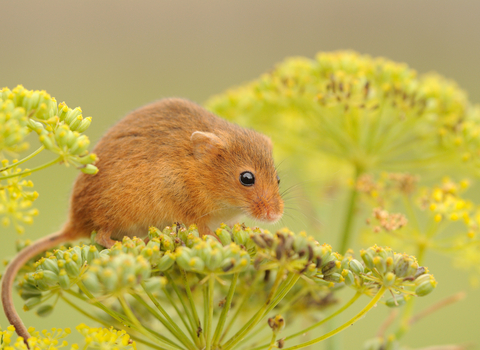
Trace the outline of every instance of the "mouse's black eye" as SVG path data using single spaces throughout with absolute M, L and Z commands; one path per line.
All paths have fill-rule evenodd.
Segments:
M 240 174 L 240 181 L 242 185 L 246 186 L 250 186 L 254 185 L 255 181 L 255 178 L 252 172 L 246 171 Z
M 280 183 L 280 179 L 278 175 L 276 175 L 277 183 L 278 185 Z

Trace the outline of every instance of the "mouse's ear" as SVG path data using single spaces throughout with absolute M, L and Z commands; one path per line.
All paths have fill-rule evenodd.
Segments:
M 213 156 L 219 153 L 222 148 L 224 143 L 222 141 L 218 136 L 212 133 L 207 132 L 195 131 L 191 136 L 191 140 L 193 148 L 193 152 L 196 159 L 203 159 L 206 157 Z

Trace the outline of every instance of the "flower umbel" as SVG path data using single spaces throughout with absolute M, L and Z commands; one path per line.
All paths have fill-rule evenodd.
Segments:
M 273 234 L 269 231 L 237 225 L 232 228 L 224 225 L 217 230 L 218 237 L 200 237 L 195 226 L 174 225 L 161 230 L 150 228 L 147 244 L 142 239 L 126 237 L 111 248 L 100 251 L 93 245 L 58 250 L 36 263 L 36 271 L 27 274 L 20 286 L 26 309 L 38 307 L 37 313 L 45 315 L 51 312 L 55 304 L 45 304 L 53 295 L 95 320 L 122 329 L 126 326 L 134 332 L 136 340 L 165 349 L 236 349 L 257 325 L 267 331 L 266 324 L 274 328 L 270 348 L 276 344 L 284 344 L 299 335 L 296 333 L 279 340 L 276 335 L 285 327 L 285 317 L 278 316 L 267 322 L 270 313 L 278 310 L 289 317 L 289 323 L 295 321 L 295 306 L 304 291 L 315 293 L 324 298 L 326 289 L 341 288 L 343 281 L 357 291 L 351 303 L 363 294 L 373 296 L 372 300 L 362 312 L 366 312 L 389 290 L 394 298 L 393 304 L 387 300 L 388 306 L 400 306 L 406 297 L 426 295 L 432 291 L 437 282 L 410 256 L 394 253 L 391 249 L 374 246 L 360 253 L 365 264 L 354 259 L 350 252 L 344 257 L 333 251 L 329 245 L 320 243 L 303 232 L 297 234 L 287 229 L 280 230 Z M 129 346 L 128 337 L 120 331 L 91 329 L 82 325 L 79 330 L 86 336 L 87 344 L 93 348 L 101 348 L 101 339 L 110 344 Z M 108 323 L 89 311 L 78 307 L 71 297 L 91 304 L 110 316 Z M 238 321 L 239 314 L 244 314 L 245 319 L 232 336 L 229 332 Z M 255 294 L 255 301 L 246 306 L 245 301 Z M 230 309 L 234 310 L 234 316 L 227 317 Z M 333 318 L 350 305 L 334 313 Z M 243 285 L 236 285 L 240 277 Z M 219 304 L 214 301 L 220 299 L 225 300 Z M 176 299 L 181 301 L 179 305 L 174 304 Z M 163 336 L 166 330 L 171 337 Z M 325 335 L 320 341 L 332 335 Z M 317 328 L 318 324 L 307 329 Z

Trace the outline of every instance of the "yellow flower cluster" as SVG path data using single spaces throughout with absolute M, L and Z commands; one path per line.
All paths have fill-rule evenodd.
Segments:
M 447 220 L 454 221 L 463 220 L 469 229 L 468 235 L 473 237 L 478 230 L 479 224 L 474 216 L 475 207 L 473 203 L 460 197 L 461 192 L 467 188 L 468 188 L 469 184 L 467 180 L 462 181 L 457 184 L 448 178 L 445 178 L 440 186 L 436 186 L 432 189 L 426 190 L 421 199 L 421 207 L 430 209 L 434 214 L 434 219 L 436 222 L 440 222 L 445 219 Z
M 31 208 L 33 201 L 38 197 L 38 193 L 35 191 L 29 191 L 25 189 L 33 187 L 32 181 L 19 177 L 13 177 L 6 180 L 4 184 L 0 184 L 0 217 L 2 225 L 6 227 L 12 224 L 18 233 L 23 233 L 24 231 L 22 224 L 32 224 L 34 216 L 38 215 L 38 210 Z M 0 176 L 3 176 L 23 171 L 19 168 L 13 168 L 0 172 Z M 4 160 L 0 163 L 2 167 L 7 167 L 9 163 L 8 160 Z
M 97 159 L 96 155 L 88 153 L 89 140 L 87 136 L 81 134 L 91 125 L 91 117 L 83 118 L 80 108 L 71 109 L 64 103 L 57 104 L 56 100 L 44 91 L 27 90 L 20 85 L 11 90 L 7 88 L 0 89 L 0 223 L 5 227 L 12 223 L 18 233 L 23 233 L 24 229 L 22 224 L 31 224 L 34 216 L 38 214 L 37 209 L 31 209 L 32 202 L 36 199 L 39 193 L 31 191 L 25 191 L 24 187 L 33 187 L 33 182 L 24 180 L 24 177 L 57 163 L 72 165 L 87 174 L 95 174 L 98 170 L 93 164 Z M 19 166 L 37 155 L 45 149 L 57 154 L 57 158 L 47 163 L 32 169 L 21 170 Z M 11 162 L 5 157 L 12 157 L 28 148 L 28 143 L 23 140 L 32 131 L 37 133 L 41 146 L 34 152 L 20 160 L 15 159 Z
M 29 331 L 32 336 L 27 340 L 28 348 L 22 337 L 17 337 L 14 341 L 15 333 L 15 329 L 13 326 L 9 326 L 5 331 L 0 331 L 0 349 L 5 350 L 55 350 L 66 347 L 68 344 L 65 340 L 61 341 L 64 338 L 68 336 L 71 332 L 69 328 L 63 329 L 52 328 L 50 332 L 45 329 L 41 332 L 33 330 L 35 329 L 30 327 Z M 69 349 L 73 350 L 78 349 L 78 345 L 75 344 Z
M 97 328 L 89 327 L 85 324 L 81 324 L 75 328 L 85 337 L 86 347 L 87 349 L 110 350 L 136 350 L 136 343 L 130 339 L 130 337 L 125 331 L 121 330 L 121 331 L 113 329 L 113 327 L 109 328 Z
M 12 90 L 6 88 L 0 89 L 0 133 L 4 133 L 5 144 L 2 146 L 8 150 L 16 144 L 20 143 L 29 132 L 33 131 L 37 133 L 40 141 L 46 149 L 59 155 L 59 161 L 72 165 L 87 173 L 92 174 L 97 171 L 96 167 L 92 164 L 96 159 L 95 155 L 90 155 L 87 150 L 89 143 L 88 137 L 80 134 L 89 128 L 91 121 L 91 117 L 83 118 L 81 108 L 70 109 L 64 102 L 57 105 L 57 100 L 44 91 L 27 90 L 20 85 Z M 15 127 L 9 125 L 15 120 Z
M 366 221 L 373 227 L 374 232 L 387 231 L 388 235 L 375 235 L 373 241 L 407 250 L 416 249 L 421 259 L 427 249 L 437 251 L 453 258 L 455 266 L 462 269 L 471 271 L 471 282 L 475 285 L 480 284 L 480 206 L 465 197 L 465 193 L 469 186 L 469 180 L 464 180 L 456 182 L 446 176 L 440 184 L 429 188 L 415 189 L 411 181 L 411 175 L 405 174 L 382 174 L 377 182 L 372 175 L 362 175 L 357 182 L 356 187 L 363 197 L 373 207 L 373 216 Z M 365 244 L 372 242 L 371 229 L 367 229 L 363 236 Z M 390 213 L 394 208 L 405 213 Z M 427 221 L 421 219 L 427 213 Z
M 476 165 L 480 159 L 480 146 L 477 135 L 480 131 L 480 116 L 478 108 L 469 104 L 466 94 L 453 83 L 436 74 L 418 76 L 416 71 L 404 64 L 347 51 L 327 53 L 319 53 L 315 59 L 297 57 L 288 59 L 254 81 L 211 98 L 206 104 L 207 108 L 242 125 L 252 126 L 270 135 L 282 150 L 285 156 L 307 150 L 330 155 L 347 161 L 361 171 L 401 169 L 411 169 L 426 165 L 442 166 L 446 161 L 473 161 Z
M 29 331 L 32 336 L 27 340 L 28 348 L 22 337 L 15 337 L 15 328 L 11 325 L 4 331 L 0 331 L 0 350 L 56 350 L 62 348 L 66 348 L 69 344 L 64 340 L 71 332 L 68 327 L 65 330 L 54 328 L 50 331 L 44 330 L 40 332 L 30 328 Z M 97 328 L 89 327 L 84 324 L 80 324 L 76 328 L 79 333 L 85 337 L 85 343 L 84 350 L 92 349 L 93 350 L 136 350 L 136 344 L 125 331 L 116 330 L 112 327 L 108 329 L 104 328 Z M 69 350 L 75 350 L 79 349 L 79 344 L 72 344 Z

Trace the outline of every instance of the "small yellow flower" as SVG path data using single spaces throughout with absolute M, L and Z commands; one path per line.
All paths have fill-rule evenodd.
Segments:
M 98 328 L 90 327 L 84 324 L 80 324 L 80 325 L 76 327 L 77 331 L 81 333 L 85 338 L 86 344 L 87 342 L 88 349 L 111 350 L 136 350 L 136 344 L 133 340 L 132 343 L 130 337 L 124 330 L 116 330 L 112 327 L 108 329 L 106 328 Z

